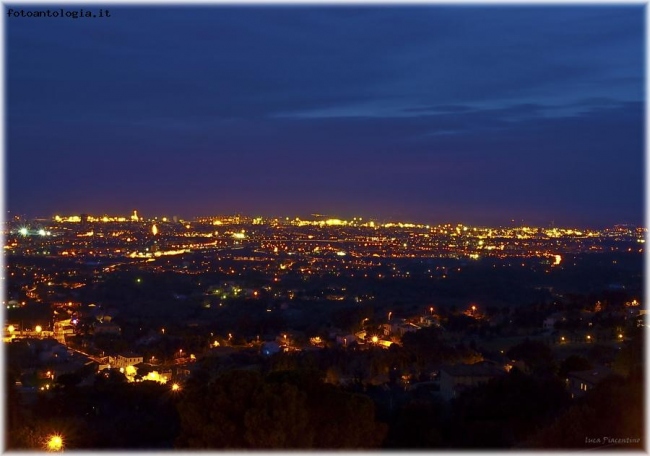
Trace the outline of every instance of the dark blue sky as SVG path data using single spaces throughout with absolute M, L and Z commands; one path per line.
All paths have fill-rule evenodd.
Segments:
M 643 223 L 644 159 L 644 6 L 607 7 L 431 6 L 410 7 L 252 6 L 227 7 L 147 8 L 109 6 L 111 19 L 6 18 L 7 144 L 6 150 L 7 210 L 34 216 L 79 213 L 164 215 L 189 216 L 239 212 L 250 215 L 304 216 L 315 212 L 339 217 L 370 216 L 437 223 L 510 224 L 511 219 L 533 224 L 605 226 L 616 223 Z

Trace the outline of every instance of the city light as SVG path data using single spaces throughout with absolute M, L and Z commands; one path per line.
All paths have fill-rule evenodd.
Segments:
M 62 451 L 64 446 L 64 442 L 62 436 L 58 434 L 54 434 L 49 436 L 46 440 L 45 447 L 47 451 L 55 452 Z
M 173 383 L 171 387 L 172 391 L 176 391 L 175 392 L 180 390 L 180 385 L 177 383 Z

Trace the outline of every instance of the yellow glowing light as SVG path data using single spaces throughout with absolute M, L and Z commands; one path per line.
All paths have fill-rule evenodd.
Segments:
M 35 327 L 35 331 L 38 333 L 42 332 L 42 327 L 39 325 L 38 325 Z
M 620 339 L 624 338 L 623 337 L 623 334 L 619 334 L 618 337 Z
M 49 451 L 61 451 L 63 448 L 64 443 L 63 440 L 62 436 L 58 434 L 53 434 L 47 439 L 46 444 L 46 449 Z
M 152 227 L 152 233 L 154 236 L 158 234 L 158 229 L 156 225 L 154 224 Z
M 180 389 L 180 385 L 177 383 L 172 384 L 172 388 L 171 386 L 172 391 L 179 391 Z
M 243 239 L 245 238 L 245 234 L 243 233 L 233 233 L 232 237 L 236 239 Z
M 563 335 L 561 338 L 562 341 L 565 341 L 565 337 Z
M 329 219 L 325 221 L 326 224 L 331 226 L 334 225 L 342 225 L 343 223 L 343 221 L 339 219 Z
M 10 325 L 8 326 L 8 330 L 11 334 L 15 329 L 14 325 Z
M 376 344 L 378 341 L 379 340 L 377 336 L 373 336 L 372 338 L 372 342 Z
M 215 220 L 214 222 L 213 220 L 213 225 L 222 225 L 223 223 L 219 220 Z
M 61 222 L 62 220 L 62 219 L 59 215 L 55 215 L 54 219 L 55 219 L 56 222 Z
M 130 365 L 128 366 L 127 366 L 125 371 L 126 375 L 130 376 L 134 376 L 137 372 L 135 367 L 131 365 Z
M 561 255 L 554 255 L 555 260 L 554 265 L 559 265 L 561 263 L 562 259 Z
M 592 336 L 588 335 L 586 336 L 587 340 L 590 340 L 592 338 L 590 337 Z

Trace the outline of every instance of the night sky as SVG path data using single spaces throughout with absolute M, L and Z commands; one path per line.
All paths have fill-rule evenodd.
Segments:
M 251 6 L 167 8 L 108 7 L 112 17 L 91 19 L 6 18 L 7 8 L 26 9 L 25 5 L 5 6 L 6 48 L 6 197 L 9 214 L 50 217 L 56 214 L 128 215 L 136 208 L 142 216 L 192 216 L 240 213 L 248 215 L 306 217 L 313 212 L 343 218 L 357 216 L 430 223 L 497 225 L 525 224 L 600 227 L 621 223 L 643 224 L 644 160 L 644 6 L 523 7 L 519 6 L 446 6 L 433 4 L 414 7 L 380 6 Z

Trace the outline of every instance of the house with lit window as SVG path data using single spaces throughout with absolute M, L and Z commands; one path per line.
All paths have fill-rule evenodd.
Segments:
M 593 388 L 599 383 L 612 374 L 612 370 L 604 366 L 599 366 L 593 369 L 582 371 L 574 371 L 567 374 L 566 384 L 572 398 L 580 397 Z

